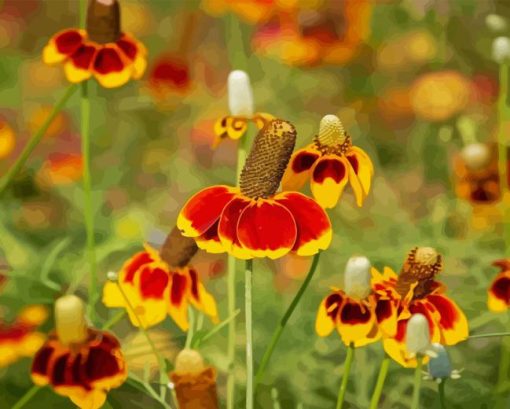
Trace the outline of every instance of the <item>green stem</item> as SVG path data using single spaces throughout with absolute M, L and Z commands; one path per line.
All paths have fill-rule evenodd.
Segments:
M 116 324 L 125 316 L 126 312 L 125 310 L 122 310 L 118 312 L 107 321 L 102 327 L 103 330 L 107 330 L 114 326 Z
M 67 102 L 77 89 L 77 85 L 74 84 L 69 86 L 63 96 L 58 100 L 50 114 L 35 134 L 31 137 L 18 158 L 11 168 L 7 172 L 0 183 L 0 198 L 7 188 L 20 171 L 30 156 L 33 151 L 39 143 L 52 123 L 58 113 L 60 112 Z
M 446 409 L 445 387 L 446 380 L 447 379 L 442 379 L 440 383 L 438 385 L 438 392 L 439 396 L 440 404 L 441 409 Z
M 313 277 L 318 265 L 320 253 L 317 253 L 314 257 L 309 271 L 302 284 L 274 332 L 271 340 L 265 351 L 262 359 L 257 371 L 255 379 L 255 387 L 256 389 L 263 377 L 266 368 L 270 360 L 276 346 L 289 320 L 307 288 L 310 282 Z
M 188 349 L 191 347 L 192 340 L 194 335 L 195 325 L 195 319 L 194 310 L 190 307 L 188 308 L 189 316 L 189 327 L 186 338 L 185 344 L 185 348 Z
M 84 210 L 86 233 L 86 249 L 89 268 L 90 285 L 89 290 L 89 299 L 88 312 L 90 320 L 94 323 L 96 313 L 94 308 L 98 297 L 98 292 L 97 288 L 98 282 L 96 264 L 94 230 L 94 215 L 92 195 L 91 175 L 90 164 L 91 160 L 90 149 L 90 101 L 88 95 L 88 82 L 81 83 L 81 130 L 83 169 Z
M 246 336 L 246 372 L 247 370 L 246 379 L 247 377 L 246 386 L 246 409 L 253 409 L 253 403 L 254 399 L 253 392 L 253 345 L 252 322 L 252 284 L 253 260 L 246 260 L 245 277 L 245 314 Z
M 228 364 L 227 393 L 227 409 L 233 409 L 235 402 L 235 380 L 234 371 L 235 353 L 236 331 L 236 321 L 234 317 L 228 324 L 228 337 L 227 354 Z M 231 315 L 236 308 L 236 277 L 235 279 L 236 271 L 236 260 L 231 254 L 228 257 L 228 314 Z
M 345 398 L 346 391 L 351 368 L 354 355 L 354 345 L 350 344 L 347 350 L 344 366 L 344 371 L 342 377 L 341 385 L 339 391 L 337 400 L 336 409 L 341 409 L 343 405 Z
M 484 338 L 499 337 L 510 336 L 510 332 L 500 332 L 498 333 L 491 333 L 472 335 L 467 338 L 469 339 Z
M 498 103 L 498 117 L 499 121 L 498 140 L 498 165 L 500 182 L 501 196 L 501 204 L 503 212 L 503 221 L 505 250 L 510 249 L 510 210 L 507 201 L 510 200 L 508 188 L 508 159 L 507 155 L 508 143 L 507 133 L 508 131 L 506 127 L 510 119 L 510 108 L 508 104 L 509 72 L 509 63 L 501 63 L 499 73 L 499 89 L 500 91 Z
M 390 358 L 386 355 L 382 361 L 379 372 L 374 391 L 372 397 L 369 409 L 376 409 L 379 407 L 379 403 L 388 371 L 390 363 Z
M 414 377 L 414 387 L 413 391 L 411 409 L 419 409 L 420 393 L 421 384 L 422 378 L 422 373 L 423 359 L 421 356 L 417 356 L 417 366 L 415 370 Z
M 26 405 L 34 396 L 41 388 L 40 386 L 34 385 L 23 395 L 11 409 L 20 409 Z

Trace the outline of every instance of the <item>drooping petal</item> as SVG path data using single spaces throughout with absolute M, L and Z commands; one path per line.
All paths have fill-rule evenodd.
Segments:
M 292 250 L 301 256 L 308 256 L 316 254 L 318 251 L 327 249 L 331 243 L 332 235 L 331 223 L 327 214 L 314 200 L 298 192 L 284 192 L 275 196 L 275 201 L 286 207 L 291 213 L 296 223 L 297 229 L 297 236 L 296 241 Z
M 444 295 L 438 294 L 431 294 L 426 297 L 426 300 L 432 304 L 439 313 L 439 319 L 438 323 L 441 336 L 441 340 L 440 342 L 446 345 L 453 345 L 467 338 L 469 334 L 467 319 L 461 309 L 457 305 L 456 303 Z
M 53 36 L 43 50 L 43 63 L 50 64 L 60 63 L 70 56 L 84 43 L 85 33 L 83 30 L 69 29 L 60 32 Z
M 374 173 L 374 168 L 371 160 L 369 156 L 360 147 L 353 146 L 350 150 L 346 155 L 347 158 L 352 167 L 355 172 L 366 195 L 369 193 L 371 185 L 372 178 Z
M 217 138 L 215 145 L 225 138 L 230 138 L 234 140 L 240 139 L 245 133 L 248 127 L 247 119 L 243 117 L 238 117 L 229 116 L 218 119 L 214 126 L 214 132 Z
M 34 383 L 39 386 L 43 386 L 49 384 L 49 365 L 53 358 L 55 352 L 55 348 L 50 345 L 45 345 L 37 352 L 32 363 L 31 376 Z
M 283 206 L 272 200 L 264 199 L 258 199 L 246 207 L 241 214 L 238 224 L 237 233 L 239 241 L 243 248 L 250 251 L 253 257 L 268 257 L 273 259 L 278 258 L 289 252 L 293 247 L 296 241 L 297 235 L 297 230 L 295 221 L 289 210 Z
M 218 314 L 217 309 L 216 302 L 214 298 L 210 293 L 206 291 L 205 287 L 199 279 L 198 274 L 193 268 L 188 268 L 189 274 L 191 280 L 190 287 L 190 300 L 193 305 L 198 309 L 210 317 L 214 322 L 218 322 Z
M 336 325 L 339 311 L 342 305 L 344 300 L 344 296 L 342 292 L 336 292 L 324 298 L 320 305 L 318 310 L 315 324 L 315 328 L 318 335 L 322 337 L 328 336 L 332 332 Z
M 311 189 L 314 197 L 323 208 L 331 208 L 335 207 L 348 181 L 348 166 L 343 158 L 335 155 L 325 155 L 316 162 L 312 170 Z
M 357 168 L 359 171 L 359 166 L 356 159 L 353 156 L 347 157 L 347 155 L 345 160 L 347 163 L 346 168 L 347 166 L 348 178 L 349 182 L 354 194 L 356 201 L 356 203 L 360 208 L 363 204 L 363 202 L 367 195 L 356 172 Z
M 282 179 L 282 189 L 285 191 L 295 191 L 300 189 L 309 178 L 313 166 L 320 156 L 320 152 L 315 149 L 313 144 L 308 146 L 293 153 L 291 157 Z
M 272 115 L 267 113 L 263 113 L 259 112 L 257 114 L 256 112 L 252 118 L 252 120 L 260 131 L 266 124 L 276 118 Z
M 345 345 L 353 344 L 357 347 L 369 344 L 378 340 L 381 335 L 378 329 L 373 305 L 353 299 L 347 298 L 343 304 L 338 314 L 337 329 Z
M 390 337 L 394 336 L 397 330 L 397 304 L 396 300 L 388 299 L 384 299 L 377 297 L 375 312 L 376 316 L 377 323 L 384 335 Z
M 106 88 L 113 88 L 121 86 L 128 82 L 132 74 L 132 65 L 122 51 L 116 45 L 105 45 L 97 51 L 93 64 L 93 68 L 94 76 L 101 85 Z
M 491 285 L 488 291 L 488 307 L 490 311 L 497 312 L 506 312 L 510 305 L 510 271 L 503 271 L 497 275 L 495 279 Z
M 199 248 L 213 254 L 224 253 L 226 250 L 220 240 L 218 235 L 218 231 L 219 219 L 214 225 L 209 228 L 206 232 L 199 236 L 195 238 L 195 242 Z
M 142 43 L 138 42 L 132 37 L 124 33 L 122 36 L 116 43 L 117 46 L 132 63 L 133 75 L 132 73 L 134 79 L 138 79 L 141 78 L 145 71 L 147 66 L 146 50 Z
M 218 221 L 225 206 L 232 200 L 236 193 L 236 189 L 223 185 L 218 185 L 207 188 L 200 191 L 194 195 L 186 202 L 178 216 L 177 222 L 177 226 L 181 231 L 184 236 L 191 237 L 196 237 L 203 234 Z
M 92 77 L 92 65 L 97 52 L 96 46 L 85 43 L 78 48 L 70 57 L 64 65 L 64 70 L 67 80 L 73 83 L 79 83 Z
M 167 305 L 168 313 L 175 322 L 183 331 L 187 331 L 189 327 L 188 317 L 188 313 L 187 309 L 188 305 L 187 296 L 190 290 L 190 277 L 185 272 L 175 271 L 171 271 L 171 280 L 169 292 L 169 299 Z
M 252 257 L 251 252 L 243 247 L 239 241 L 237 228 L 241 214 L 252 201 L 242 196 L 237 196 L 229 202 L 224 208 L 220 218 L 220 222 L 218 228 L 218 235 L 221 241 L 223 248 L 230 254 L 239 259 L 248 259 Z

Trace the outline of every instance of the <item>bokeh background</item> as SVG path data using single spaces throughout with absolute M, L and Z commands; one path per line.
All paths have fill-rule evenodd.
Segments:
M 343 0 L 262 0 L 146 1 L 121 0 L 123 31 L 132 33 L 147 46 L 149 65 L 144 78 L 111 91 L 92 84 L 92 173 L 99 268 L 101 281 L 145 242 L 160 244 L 174 224 L 179 209 L 191 194 L 210 184 L 231 184 L 235 181 L 236 141 L 225 140 L 214 150 L 213 122 L 228 113 L 226 78 L 232 69 L 245 69 L 252 79 L 256 109 L 291 121 L 298 130 L 297 148 L 311 142 L 323 114 L 338 114 L 355 143 L 367 151 L 377 167 L 373 189 L 364 206 L 358 209 L 348 188 L 340 204 L 330 212 L 335 234 L 331 247 L 322 256 L 318 272 L 285 331 L 257 397 L 258 408 L 274 408 L 276 394 L 281 408 L 333 408 L 346 349 L 336 334 L 322 340 L 314 332 L 315 311 L 331 285 L 342 286 L 345 261 L 353 254 L 367 255 L 376 267 L 390 266 L 398 271 L 408 251 L 415 246 L 434 246 L 444 255 L 445 267 L 440 278 L 469 318 L 471 334 L 510 329 L 506 316 L 489 313 L 486 306 L 487 288 L 497 271 L 490 263 L 505 256 L 503 216 L 494 155 L 484 166 L 483 172 L 472 175 L 461 154 L 464 147 L 477 141 L 492 149 L 497 133 L 498 64 L 490 56 L 494 37 L 510 34 L 510 2 L 503 0 Z M 0 315 L 5 323 L 13 320 L 24 305 L 38 304 L 50 306 L 58 295 L 70 289 L 87 296 L 78 106 L 76 95 L 59 115 L 17 179 L 0 203 L 0 272 L 4 278 L 0 298 Z M 78 25 L 78 1 L 0 0 L 0 175 L 5 173 L 67 86 L 60 67 L 46 67 L 41 60 L 42 47 L 57 30 Z M 461 380 L 447 382 L 446 391 L 450 408 L 494 408 L 498 398 L 510 392 L 507 383 L 496 391 L 501 338 L 470 340 L 449 349 L 454 368 L 464 369 Z M 309 260 L 285 258 L 277 262 L 256 261 L 254 280 L 254 331 L 255 363 L 259 361 L 273 331 L 308 270 Z M 358 350 L 346 399 L 350 408 L 367 408 L 383 351 L 379 343 Z M 219 304 L 220 318 L 226 318 L 226 257 L 199 253 L 194 263 Z M 124 320 L 112 329 L 123 343 L 130 370 L 139 373 L 157 366 L 143 338 Z M 31 385 L 29 378 L 30 359 L 0 369 L 0 408 L 10 408 Z M 380 408 L 409 407 L 413 373 L 392 362 Z M 224 329 L 201 346 L 202 353 L 219 371 L 219 392 L 224 396 L 226 365 L 226 333 Z M 110 393 L 106 408 L 158 407 L 156 402 L 127 383 Z M 183 344 L 185 336 L 169 319 L 151 331 L 165 357 L 171 361 Z M 237 366 L 238 407 L 243 407 L 244 357 L 243 318 L 239 318 Z M 26 408 L 73 407 L 69 401 L 43 389 Z M 438 407 L 435 382 L 424 382 L 423 407 Z M 115 313 L 99 305 L 98 314 L 105 321 Z M 45 332 L 53 326 L 51 316 L 43 327 Z M 243 281 L 239 273 L 238 293 L 242 295 Z M 212 327 L 206 318 L 203 328 Z

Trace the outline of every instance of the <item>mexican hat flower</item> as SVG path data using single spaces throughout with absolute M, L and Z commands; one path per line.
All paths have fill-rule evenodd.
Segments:
M 428 247 L 420 247 L 411 250 L 405 262 L 399 275 L 387 267 L 382 274 L 374 269 L 372 272 L 374 276 L 372 283 L 374 287 L 381 286 L 394 289 L 400 297 L 397 313 L 398 314 L 396 331 L 392 333 L 382 328 L 384 349 L 395 361 L 406 367 L 415 367 L 418 362 L 407 354 L 405 344 L 407 325 L 412 314 L 422 314 L 428 321 L 430 333 L 430 342 L 446 345 L 454 345 L 468 337 L 468 324 L 465 315 L 455 302 L 444 294 L 445 288 L 442 284 L 435 280 L 435 276 L 441 271 L 443 266 L 442 257 L 435 249 Z
M 266 113 L 254 113 L 254 107 L 252 91 L 248 75 L 244 71 L 236 70 L 230 73 L 228 79 L 228 95 L 230 115 L 223 117 L 216 121 L 214 128 L 214 132 L 216 136 L 216 140 L 213 146 L 217 146 L 223 139 L 228 138 L 235 140 L 240 139 L 246 132 L 250 121 L 254 123 L 259 130 L 269 121 L 275 117 Z
M 143 74 L 146 67 L 146 50 L 143 44 L 130 35 L 121 31 L 120 20 L 120 8 L 117 0 L 92 0 L 88 9 L 86 30 L 71 28 L 59 32 L 51 38 L 43 51 L 43 61 L 48 64 L 63 64 L 66 77 L 71 83 L 78 83 L 94 77 L 104 88 L 112 88 L 122 86 L 131 79 L 139 79 Z
M 257 135 L 240 176 L 240 188 L 223 185 L 209 187 L 198 192 L 187 201 L 178 217 L 177 226 L 185 236 L 195 238 L 198 247 L 212 253 L 227 252 L 240 259 L 250 259 L 256 257 L 278 258 L 292 251 L 299 255 L 308 256 L 328 247 L 332 237 L 331 223 L 326 213 L 315 201 L 298 192 L 285 192 L 277 193 L 283 173 L 294 147 L 296 132 L 292 124 L 283 120 L 275 119 L 268 123 Z
M 182 236 L 178 229 L 174 228 L 167 238 L 160 252 L 146 244 L 145 250 L 136 254 L 125 263 L 118 275 L 118 281 L 106 283 L 103 290 L 103 302 L 107 307 L 116 308 L 121 307 L 126 309 L 133 325 L 138 326 L 148 327 L 158 324 L 169 315 L 181 329 L 185 331 L 189 328 L 188 317 L 188 305 L 190 304 L 216 321 L 217 317 L 216 302 L 200 281 L 197 272 L 189 263 L 191 259 L 198 250 L 194 240 Z
M 352 345 L 356 347 L 360 347 L 379 340 L 381 336 L 380 327 L 385 325 L 389 331 L 396 326 L 396 306 L 393 299 L 379 296 L 371 286 L 371 263 L 366 257 L 356 256 L 350 258 L 345 269 L 345 276 L 344 289 L 332 288 L 333 292 L 323 299 L 318 311 L 316 321 L 316 331 L 319 336 L 327 336 L 336 328 L 346 346 Z
M 81 299 L 73 295 L 67 295 L 58 299 L 55 304 L 55 330 L 34 357 L 31 373 L 32 379 L 35 384 L 41 386 L 50 385 L 57 394 L 68 397 L 78 408 L 97 409 L 104 405 L 107 392 L 113 388 L 119 387 L 127 378 L 127 370 L 118 340 L 110 333 L 88 327 L 85 318 L 85 307 Z
M 348 182 L 349 182 L 354 192 L 358 206 L 362 206 L 364 200 L 369 192 L 374 171 L 372 162 L 368 155 L 360 148 L 352 145 L 351 138 L 345 131 L 339 118 L 334 115 L 326 115 L 320 122 L 319 134 L 314 138 L 314 142 L 306 147 L 295 152 L 292 157 L 283 177 L 282 184 L 283 190 L 296 190 L 301 188 L 309 178 L 311 182 L 311 190 L 314 197 L 323 208 L 332 208 L 336 206 Z
M 506 312 L 510 306 L 510 259 L 505 259 L 503 260 L 499 260 L 493 263 L 494 266 L 501 268 L 501 271 L 497 274 L 488 290 L 488 309 L 494 312 Z
M 42 345 L 45 339 L 45 335 L 35 329 L 47 319 L 47 312 L 45 308 L 39 305 L 35 305 L 24 308 L 13 323 L 0 322 L 0 368 L 5 367 L 15 362 L 22 357 L 32 357 Z M 0 276 L 0 285 L 3 280 Z

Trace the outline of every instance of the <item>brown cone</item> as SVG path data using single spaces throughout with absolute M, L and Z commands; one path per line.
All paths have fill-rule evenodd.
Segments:
M 180 230 L 176 227 L 174 227 L 166 239 L 160 251 L 161 258 L 171 267 L 183 267 L 187 265 L 198 249 L 194 239 L 182 236 Z
M 289 122 L 279 119 L 274 119 L 266 124 L 259 132 L 255 138 L 250 152 L 248 156 L 244 167 L 241 173 L 240 184 L 241 193 L 253 199 L 262 198 L 267 198 L 275 194 L 279 187 L 281 179 L 288 163 L 294 147 L 296 138 L 296 131 L 293 125 Z
M 170 374 L 170 377 L 173 382 L 179 406 L 179 409 L 219 409 L 216 385 L 216 370 L 211 367 L 207 367 L 199 373 L 194 372 L 190 373 L 176 371 Z
M 90 39 L 98 43 L 103 44 L 116 42 L 120 37 L 121 32 L 120 25 L 120 8 L 117 0 L 113 0 L 113 4 L 109 5 L 106 5 L 96 0 L 91 0 L 88 8 L 87 17 L 87 32 Z

